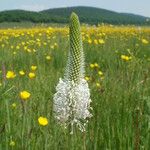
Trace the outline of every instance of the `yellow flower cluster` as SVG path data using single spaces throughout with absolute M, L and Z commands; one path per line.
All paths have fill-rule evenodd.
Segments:
M 102 80 L 104 80 L 104 74 L 100 69 L 100 67 L 98 63 L 96 62 L 94 63 L 89 64 L 90 70 L 90 74 L 89 72 L 90 75 L 89 76 L 85 76 L 85 80 L 97 87 L 97 89 L 101 89 L 102 87 Z
M 38 70 L 37 69 L 37 66 L 33 65 L 31 67 L 31 71 L 33 72 L 29 72 L 28 75 L 30 79 L 32 79 L 36 77 L 36 75 L 34 71 Z M 6 76 L 7 79 L 12 79 L 16 77 L 16 75 L 14 71 L 7 71 Z M 20 70 L 19 73 L 20 76 L 24 76 L 25 75 L 25 71 L 24 70 Z

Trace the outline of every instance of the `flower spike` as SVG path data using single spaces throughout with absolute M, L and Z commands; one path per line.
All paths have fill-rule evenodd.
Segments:
M 90 104 L 91 100 L 90 97 L 90 93 L 87 81 L 84 78 L 84 57 L 80 27 L 80 23 L 78 17 L 75 13 L 72 13 L 70 19 L 70 25 L 69 30 L 70 28 L 70 48 L 69 52 L 67 65 L 64 79 L 60 79 L 58 84 L 56 88 L 56 92 L 54 95 L 54 103 L 53 110 L 54 108 L 55 117 L 58 121 L 60 123 L 65 125 L 66 126 L 71 125 L 72 130 L 71 133 L 73 133 L 73 129 L 74 125 L 78 126 L 81 131 L 85 131 L 85 127 L 87 120 L 87 118 L 89 118 L 92 116 L 89 110 L 91 109 Z

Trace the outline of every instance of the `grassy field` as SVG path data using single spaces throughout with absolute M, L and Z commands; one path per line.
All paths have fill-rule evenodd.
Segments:
M 90 150 L 150 150 L 150 28 L 146 27 L 141 28 L 132 26 L 133 27 L 101 26 L 97 27 L 87 26 L 82 26 L 82 32 L 86 66 L 86 74 L 85 79 L 88 81 L 91 92 L 92 105 L 93 109 L 92 111 L 93 117 L 90 119 L 85 132 L 81 133 L 77 128 L 73 135 L 69 135 L 69 130 L 62 127 L 58 124 L 54 118 L 53 111 L 53 97 L 59 78 L 63 76 L 65 69 L 69 47 L 68 27 L 64 27 L 60 28 L 56 27 L 41 27 L 13 29 L 1 29 L 0 32 L 0 118 L 0 150 Z M 28 92 L 26 99 L 20 95 L 23 90 Z M 39 117 L 44 117 L 45 121 L 40 122 Z

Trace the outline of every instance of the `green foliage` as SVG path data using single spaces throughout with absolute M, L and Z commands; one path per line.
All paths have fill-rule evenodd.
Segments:
M 48 23 L 52 22 L 55 23 L 68 23 L 69 21 L 69 14 L 73 11 L 79 14 L 80 20 L 82 23 L 95 24 L 103 23 L 114 24 L 131 24 L 146 25 L 150 25 L 150 21 L 145 21 L 148 19 L 147 18 L 142 16 L 124 13 L 119 13 L 98 8 L 88 7 L 69 7 L 67 8 L 60 8 L 45 10 L 40 12 L 36 12 L 19 10 L 6 11 L 0 12 L 0 22 L 16 22 L 29 21 L 37 23 L 43 22 L 44 23 Z

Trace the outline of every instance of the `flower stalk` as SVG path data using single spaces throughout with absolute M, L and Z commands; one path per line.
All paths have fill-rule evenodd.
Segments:
M 74 125 L 78 126 L 81 131 L 85 131 L 85 126 L 87 122 L 87 118 L 89 118 L 92 116 L 90 112 L 91 107 L 90 106 L 91 99 L 90 98 L 90 92 L 87 81 L 84 78 L 84 54 L 83 50 L 81 33 L 80 28 L 80 23 L 78 17 L 75 13 L 72 13 L 70 19 L 70 24 L 69 28 L 70 32 L 70 48 L 68 56 L 68 60 L 66 69 L 64 79 L 60 79 L 58 84 L 56 88 L 56 92 L 54 95 L 54 108 L 53 106 L 55 117 L 58 121 L 60 123 L 66 126 L 71 126 L 71 133 L 73 133 L 73 131 Z

